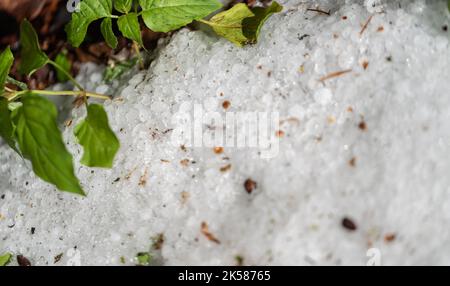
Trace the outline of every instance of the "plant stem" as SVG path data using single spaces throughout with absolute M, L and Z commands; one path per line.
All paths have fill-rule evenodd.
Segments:
M 41 95 L 56 96 L 60 95 L 75 96 L 84 96 L 88 97 L 101 99 L 105 100 L 112 99 L 108 96 L 96 93 L 83 91 L 57 91 L 37 90 L 31 90 L 29 91 L 33 94 Z
M 144 69 L 145 68 L 142 56 L 140 52 L 139 44 L 135 41 L 133 41 L 133 47 L 137 55 L 140 68 L 140 69 Z
M 14 85 L 18 87 L 23 90 L 29 89 L 28 88 L 27 84 L 20 81 L 18 81 L 13 78 L 9 76 L 7 76 L 6 82 Z
M 13 92 L 9 92 L 4 95 L 5 99 L 6 97 L 8 101 L 11 102 L 15 100 L 21 96 L 22 95 L 26 93 L 25 91 L 11 91 Z M 9 96 L 10 95 L 12 96 Z
M 70 73 L 65 70 L 65 69 L 55 62 L 50 60 L 49 59 L 49 64 L 53 65 L 53 66 L 66 75 L 69 79 L 80 91 L 84 91 L 83 87 L 74 79 Z
M 15 100 L 24 94 L 28 94 L 26 93 L 38 95 L 55 96 L 84 96 L 88 97 L 101 99 L 105 100 L 112 99 L 108 96 L 91 92 L 79 91 L 58 91 L 38 90 L 28 90 L 24 91 L 16 92 L 12 97 L 8 98 L 8 101 L 13 101 Z

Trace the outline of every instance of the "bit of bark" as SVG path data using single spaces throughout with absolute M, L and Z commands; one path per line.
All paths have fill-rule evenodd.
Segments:
M 63 255 L 63 253 L 62 253 L 58 254 L 58 255 L 54 257 L 54 264 L 56 264 L 62 259 Z
M 385 242 L 389 243 L 390 242 L 394 241 L 396 238 L 396 234 L 394 233 L 389 233 L 391 234 L 386 234 L 384 238 Z
M 293 124 L 295 125 L 299 125 L 301 120 L 296 117 L 289 117 L 289 118 L 281 120 L 280 121 L 280 125 L 281 125 L 285 123 Z
M 369 64 L 369 62 L 368 61 L 364 61 L 362 64 L 362 66 L 364 69 L 365 70 L 368 68 Z
M 231 103 L 227 100 L 225 101 L 224 101 L 222 105 L 225 110 L 229 108 L 231 105 Z
M 349 164 L 351 167 L 355 167 L 356 165 L 356 157 L 354 157 L 350 159 Z
M 206 222 L 202 222 L 201 225 L 201 233 L 209 240 L 217 244 L 220 244 L 220 242 L 209 230 L 208 224 Z
M 347 69 L 349 70 L 345 70 L 331 73 L 319 79 L 320 82 L 324 82 L 330 79 L 341 76 L 348 73 L 352 72 L 352 69 Z
M 362 131 L 366 131 L 367 129 L 367 125 L 365 121 L 361 121 L 358 126 L 358 128 Z
M 331 10 L 327 11 L 329 12 L 319 9 L 308 8 L 307 11 L 318 12 L 316 13 L 323 14 L 329 16 L 331 15 Z
M 161 233 L 154 237 L 153 241 L 153 245 L 152 246 L 154 250 L 161 250 L 165 240 L 164 234 L 162 233 Z
M 342 226 L 346 229 L 350 231 L 354 231 L 357 230 L 357 227 L 354 221 L 349 218 L 348 219 L 347 217 L 342 220 Z
M 213 150 L 215 154 L 222 154 L 224 152 L 224 148 L 222 147 L 215 147 Z
M 247 179 L 244 184 L 244 187 L 247 193 L 250 194 L 257 188 L 257 183 L 251 179 Z
M 32 266 L 30 261 L 29 260 L 29 259 L 22 255 L 18 255 L 16 258 L 19 265 L 20 266 L 29 267 L 27 266 Z
M 185 167 L 187 167 L 189 165 L 190 161 L 189 159 L 184 159 L 180 161 L 180 164 Z
M 275 135 L 279 138 L 283 137 L 285 135 L 284 131 L 280 130 L 276 131 Z
M 73 121 L 73 119 L 68 119 L 70 120 L 65 121 L 65 124 L 64 122 L 65 127 L 70 127 L 72 125 Z
M 221 173 L 222 172 L 226 172 L 230 170 L 232 166 L 233 165 L 229 164 L 225 166 L 220 168 Z
M 181 191 L 182 204 L 185 204 L 189 198 L 190 197 L 190 193 L 185 191 L 183 191 L 182 193 Z
M 146 168 L 143 175 L 140 178 L 139 182 L 139 186 L 143 187 L 144 186 L 146 185 L 147 181 L 148 173 L 148 169 Z

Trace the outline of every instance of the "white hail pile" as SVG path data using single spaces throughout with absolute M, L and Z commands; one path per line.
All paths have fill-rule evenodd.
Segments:
M 87 194 L 86 198 L 59 192 L 33 175 L 30 165 L 5 146 L 0 146 L 0 253 L 7 252 L 26 255 L 35 265 L 98 264 L 105 265 L 136 264 L 137 252 L 149 251 L 155 258 L 153 264 L 259 265 L 272 264 L 365 265 L 370 258 L 381 258 L 381 264 L 450 264 L 450 60 L 449 33 L 445 28 L 450 23 L 445 1 L 307 1 L 281 1 L 285 8 L 283 12 L 272 17 L 264 27 L 258 44 L 241 48 L 203 32 L 184 29 L 160 44 L 156 58 L 148 70 L 137 74 L 123 84 L 113 101 L 105 103 L 112 127 L 122 143 L 113 170 L 93 170 L 79 165 L 82 150 L 73 137 L 73 126 L 84 116 L 84 110 L 74 110 L 69 116 L 75 120 L 63 133 L 69 150 L 75 154 L 76 171 Z M 221 113 L 251 111 L 280 112 L 279 155 L 269 160 L 261 159 L 256 148 L 224 148 L 223 153 L 210 147 L 195 148 L 172 145 L 172 135 L 178 124 L 173 118 L 184 102 L 204 105 Z M 101 83 L 101 69 L 89 67 L 78 77 L 88 88 L 110 93 L 113 89 Z M 164 238 L 159 250 L 152 249 L 152 239 L 161 233 Z M 248 178 L 257 183 L 250 195 L 243 185 Z M 330 15 L 307 10 L 309 7 L 330 11 Z M 212 123 L 205 132 L 220 128 Z M 222 104 L 226 101 L 230 104 L 226 111 Z

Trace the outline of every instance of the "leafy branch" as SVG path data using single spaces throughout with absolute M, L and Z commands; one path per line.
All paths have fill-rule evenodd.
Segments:
M 84 153 L 81 163 L 90 167 L 98 167 L 111 168 L 113 160 L 120 146 L 118 139 L 110 129 L 106 113 L 101 105 L 95 104 L 88 104 L 88 98 L 96 98 L 106 100 L 110 99 L 108 96 L 86 91 L 82 87 L 61 64 L 51 60 L 40 48 L 37 35 L 31 24 L 25 20 L 21 25 L 21 64 L 18 70 L 29 76 L 49 63 L 67 79 L 71 81 L 78 90 L 72 91 L 29 90 L 27 85 L 12 78 L 8 75 L 15 59 L 9 47 L 0 54 L 0 135 L 12 149 L 31 162 L 35 174 L 45 181 L 54 185 L 60 190 L 82 195 L 85 195 L 74 172 L 72 155 L 67 151 L 57 124 L 57 108 L 52 102 L 41 96 L 75 96 L 82 99 L 87 108 L 87 117 L 75 128 L 75 135 L 84 149 Z
M 89 167 L 111 168 L 116 154 L 120 147 L 120 143 L 109 125 L 107 115 L 102 105 L 88 103 L 89 98 L 108 100 L 108 96 L 87 91 L 70 74 L 70 63 L 62 51 L 53 61 L 40 49 L 38 37 L 31 23 L 26 20 L 21 23 L 20 31 L 21 57 L 20 73 L 30 76 L 46 65 L 54 66 L 59 81 L 71 81 L 77 90 L 65 91 L 30 90 L 26 84 L 13 78 L 9 74 L 14 62 L 14 57 L 9 47 L 0 54 L 0 135 L 11 148 L 24 158 L 31 162 L 34 173 L 43 180 L 54 185 L 60 190 L 82 195 L 85 195 L 73 168 L 73 157 L 67 150 L 57 123 L 58 114 L 56 106 L 43 96 L 73 96 L 82 101 L 87 109 L 87 116 L 74 128 L 74 134 L 85 151 L 80 162 Z M 262 26 L 271 15 L 282 10 L 282 6 L 275 2 L 267 8 L 258 7 L 251 9 L 246 4 L 238 4 L 226 11 L 219 12 L 207 21 L 206 17 L 222 8 L 222 4 L 216 0 L 85 0 L 79 3 L 79 12 L 75 13 L 66 28 L 69 41 L 76 48 L 84 41 L 88 28 L 93 21 L 102 20 L 101 33 L 110 47 L 116 48 L 119 42 L 113 28 L 114 22 L 123 36 L 132 40 L 141 65 L 140 48 L 144 48 L 140 23 L 141 19 L 148 28 L 156 32 L 168 32 L 178 29 L 195 21 L 208 25 L 219 35 L 227 39 L 238 46 L 256 42 Z M 107 69 L 105 81 L 111 80 L 136 63 L 136 60 L 117 64 L 115 69 Z M 7 255 L 0 260 L 9 260 Z
M 216 0 L 138 0 L 139 5 L 132 13 L 133 0 L 85 0 L 79 3 L 79 12 L 73 14 L 71 22 L 66 26 L 69 42 L 77 48 L 85 39 L 88 27 L 92 22 L 102 19 L 101 30 L 103 36 L 110 47 L 116 48 L 118 40 L 113 30 L 113 20 L 117 20 L 117 26 L 124 37 L 129 39 L 141 46 L 143 46 L 139 21 L 141 17 L 145 26 L 155 32 L 170 32 L 185 26 L 195 21 L 208 25 L 220 36 L 224 37 L 238 46 L 256 42 L 263 24 L 272 14 L 282 11 L 282 6 L 275 2 L 268 8 L 258 7 L 251 9 L 245 4 L 237 4 L 229 10 L 219 13 L 208 21 L 203 19 L 222 8 L 222 4 Z M 114 15 L 115 11 L 121 15 Z

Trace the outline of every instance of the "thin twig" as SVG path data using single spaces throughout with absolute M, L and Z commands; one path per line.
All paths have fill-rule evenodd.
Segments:
M 362 36 L 362 35 L 367 28 L 373 17 L 373 15 L 371 15 L 366 22 L 362 28 L 360 32 L 360 36 Z
M 322 10 L 318 9 L 308 8 L 307 11 L 318 12 L 316 13 L 324 14 L 328 16 L 332 15 L 331 14 L 331 10 L 327 11 L 329 12 Z
M 353 70 L 351 69 L 347 69 L 349 70 L 345 70 L 331 73 L 319 79 L 319 81 L 323 82 L 330 79 L 341 76 L 342 75 L 349 73 Z

